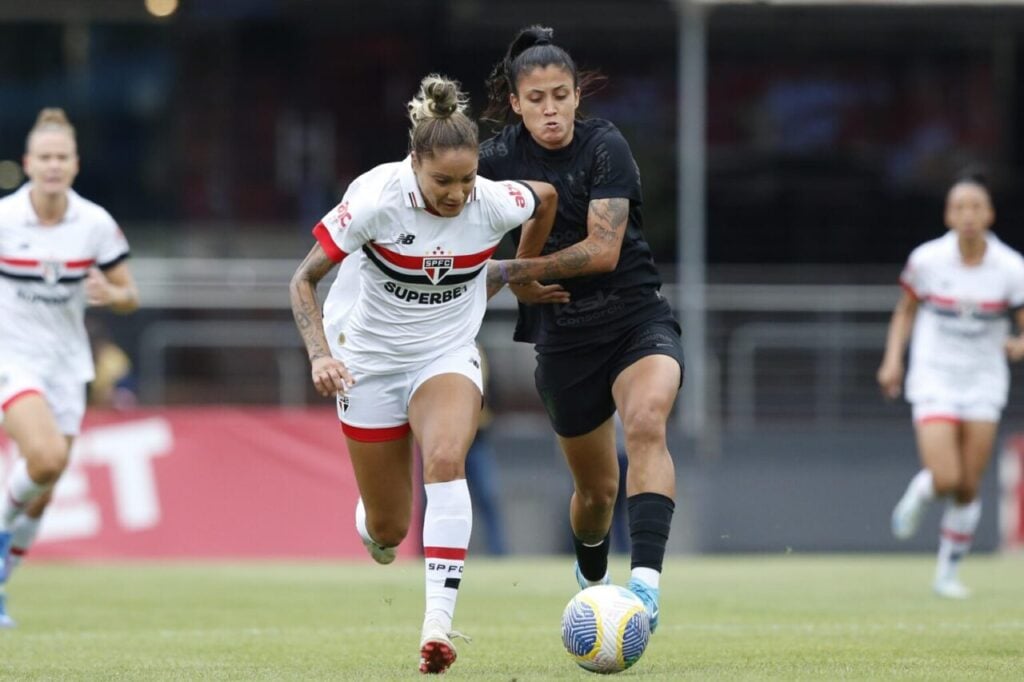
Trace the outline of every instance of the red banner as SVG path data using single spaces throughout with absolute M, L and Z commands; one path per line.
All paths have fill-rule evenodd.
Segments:
M 1024 549 L 1024 434 L 1014 434 L 1009 439 L 1000 456 L 998 472 L 1001 490 L 1000 499 L 1000 525 L 1003 548 L 1016 550 Z
M 274 557 L 317 558 L 368 557 L 354 528 L 354 509 L 359 495 L 334 409 L 290 410 L 267 408 L 185 408 L 123 413 L 90 411 L 72 452 L 71 464 L 57 485 L 32 557 L 89 558 L 219 558 Z M 14 446 L 0 434 L 0 466 L 5 476 L 16 456 Z M 400 555 L 418 556 L 421 531 L 413 529 L 400 549 Z

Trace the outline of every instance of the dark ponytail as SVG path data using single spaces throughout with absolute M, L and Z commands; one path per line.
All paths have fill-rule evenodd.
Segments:
M 949 188 L 951 190 L 958 185 L 963 184 L 971 184 L 980 187 L 988 196 L 991 203 L 992 200 L 992 189 L 989 175 L 985 168 L 978 166 L 970 166 L 961 170 L 956 176 Z
M 595 71 L 579 72 L 574 61 L 567 51 L 553 43 L 553 29 L 537 25 L 533 25 L 519 31 L 509 46 L 503 59 L 496 63 L 485 82 L 488 103 L 480 118 L 502 125 L 517 120 L 509 101 L 509 95 L 517 92 L 518 78 L 534 69 L 554 65 L 563 69 L 572 75 L 574 87 L 580 89 L 583 96 L 589 95 L 596 85 L 604 81 L 606 77 Z M 577 118 L 581 113 L 577 109 Z

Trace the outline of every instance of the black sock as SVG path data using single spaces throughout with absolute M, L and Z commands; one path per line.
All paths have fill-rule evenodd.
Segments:
M 607 572 L 610 543 L 607 534 L 598 546 L 587 546 L 573 534 L 573 543 L 578 563 L 581 573 L 588 581 L 595 582 L 601 580 Z
M 661 572 L 675 504 L 669 497 L 656 493 L 641 493 L 627 498 L 631 545 L 631 569 L 639 567 L 649 568 Z

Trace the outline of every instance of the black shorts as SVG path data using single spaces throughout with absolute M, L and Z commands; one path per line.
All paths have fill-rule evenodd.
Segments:
M 612 394 L 612 386 L 619 373 L 643 357 L 658 354 L 670 356 L 678 362 L 681 371 L 680 386 L 685 368 L 680 326 L 669 314 L 645 322 L 627 331 L 615 340 L 595 346 L 554 353 L 538 354 L 535 383 L 555 432 L 561 437 L 574 437 L 590 433 L 613 415 L 616 409 Z

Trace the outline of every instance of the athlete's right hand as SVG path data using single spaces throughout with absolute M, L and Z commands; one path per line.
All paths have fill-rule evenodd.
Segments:
M 512 292 L 520 302 L 528 304 L 549 303 L 568 303 L 571 295 L 559 284 L 543 285 L 536 281 L 524 284 L 514 284 L 509 287 Z
M 344 394 L 356 381 L 342 362 L 334 357 L 322 356 L 311 360 L 312 368 L 311 372 L 313 384 L 322 396 L 330 397 L 340 393 Z
M 904 369 L 901 363 L 891 363 L 883 362 L 877 373 L 877 380 L 884 396 L 890 399 L 895 399 L 900 396 L 902 388 Z

